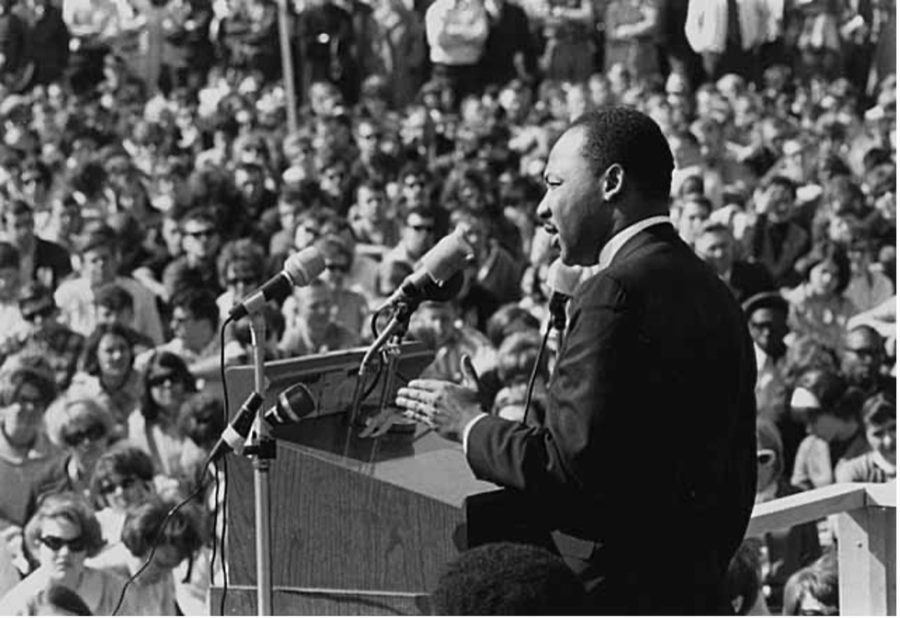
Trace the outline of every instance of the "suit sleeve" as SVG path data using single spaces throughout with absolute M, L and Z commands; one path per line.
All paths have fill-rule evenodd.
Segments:
M 601 471 L 614 469 L 608 444 L 622 434 L 617 426 L 622 416 L 621 403 L 626 389 L 624 377 L 631 370 L 627 355 L 634 347 L 634 329 L 625 308 L 625 292 L 618 283 L 607 276 L 600 276 L 586 283 L 575 302 L 564 350 L 552 382 L 547 417 L 543 427 L 532 427 L 491 416 L 483 419 L 472 427 L 467 444 L 467 459 L 477 478 L 547 497 L 572 492 L 587 492 L 600 499 L 608 483 Z

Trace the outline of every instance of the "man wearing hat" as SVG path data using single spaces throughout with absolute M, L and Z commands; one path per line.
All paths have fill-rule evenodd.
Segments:
M 14 356 L 30 355 L 39 356 L 47 360 L 54 375 L 54 380 L 59 391 L 66 390 L 76 370 L 78 361 L 84 347 L 85 338 L 58 321 L 59 311 L 50 288 L 40 283 L 31 283 L 24 286 L 19 292 L 18 303 L 21 314 L 30 327 L 29 332 L 22 338 L 17 340 L 17 347 L 8 352 L 14 352 Z
M 777 292 L 761 292 L 752 296 L 743 303 L 743 308 L 754 345 L 757 369 L 756 393 L 757 409 L 760 416 L 767 418 L 774 423 L 778 423 L 784 412 L 784 406 L 786 385 L 783 371 L 784 359 L 787 348 L 783 340 L 789 331 L 787 324 L 787 319 L 789 310 L 787 301 Z

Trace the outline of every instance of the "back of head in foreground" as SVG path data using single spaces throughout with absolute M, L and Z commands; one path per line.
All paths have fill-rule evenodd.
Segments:
M 538 547 L 504 542 L 487 544 L 468 550 L 447 565 L 431 597 L 432 613 L 436 615 L 568 615 L 583 613 L 584 589 L 574 574 L 558 556 Z

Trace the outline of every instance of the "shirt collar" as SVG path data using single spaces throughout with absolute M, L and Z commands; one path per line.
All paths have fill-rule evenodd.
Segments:
M 632 224 L 616 233 L 602 249 L 599 257 L 598 264 L 591 270 L 601 270 L 606 268 L 610 265 L 617 254 L 628 241 L 642 231 L 652 226 L 664 223 L 671 224 L 671 218 L 667 215 L 657 215 L 643 219 Z

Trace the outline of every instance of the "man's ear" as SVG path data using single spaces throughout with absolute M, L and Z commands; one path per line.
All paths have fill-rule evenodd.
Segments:
M 614 200 L 622 194 L 624 186 L 624 170 L 620 164 L 614 163 L 608 167 L 601 179 L 601 191 L 603 199 L 608 202 Z

